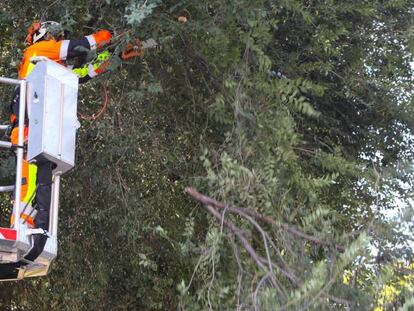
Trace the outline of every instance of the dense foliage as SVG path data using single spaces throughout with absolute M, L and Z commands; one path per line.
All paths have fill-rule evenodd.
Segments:
M 0 308 L 14 310 L 293 310 L 320 309 L 385 310 L 414 304 L 408 295 L 413 291 L 412 264 L 412 175 L 414 110 L 412 85 L 414 40 L 413 22 L 414 4 L 409 0 L 375 1 L 260 0 L 200 1 L 77 0 L 37 1 L 5 0 L 0 3 L 0 75 L 12 77 L 22 54 L 25 31 L 33 19 L 59 20 L 72 37 L 78 37 L 100 28 L 109 29 L 121 37 L 118 53 L 131 37 L 153 38 L 160 44 L 156 50 L 148 51 L 143 58 L 121 64 L 116 55 L 110 72 L 81 87 L 79 111 L 90 116 L 101 108 L 103 90 L 108 90 L 111 102 L 102 117 L 96 120 L 81 120 L 77 151 L 77 166 L 64 179 L 61 194 L 59 255 L 48 277 L 0 285 Z M 183 191 L 188 185 L 224 204 L 221 208 L 195 202 Z M 10 181 L 9 171 L 14 162 L 2 155 L 0 175 L 2 182 Z M 10 199 L 4 195 L 1 202 L 3 226 L 7 220 Z M 3 87 L 0 98 L 6 107 L 12 91 Z M 273 223 L 241 213 L 244 209 L 272 219 Z M 245 243 L 253 248 L 259 259 L 252 257 Z M 7 109 L 2 109 L 2 121 L 7 120 Z M 383 292 L 392 285 L 394 295 Z M 229 230 L 230 223 L 240 231 Z

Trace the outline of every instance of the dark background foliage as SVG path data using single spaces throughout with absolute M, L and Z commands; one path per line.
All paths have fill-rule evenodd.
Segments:
M 411 224 L 413 112 L 412 97 L 413 3 L 407 0 L 389 1 L 253 1 L 241 0 L 175 1 L 67 0 L 27 2 L 5 0 L 0 5 L 0 76 L 13 77 L 22 54 L 26 29 L 34 19 L 60 20 L 71 38 L 83 36 L 101 28 L 109 29 L 121 37 L 119 49 L 124 47 L 129 38 L 154 38 L 160 45 L 142 58 L 120 64 L 115 56 L 112 71 L 81 87 L 78 108 L 84 114 L 91 115 L 101 108 L 104 88 L 109 91 L 110 103 L 103 117 L 95 121 L 83 120 L 78 137 L 76 167 L 64 177 L 61 192 L 59 255 L 48 277 L 0 285 L 0 308 L 7 310 L 173 310 L 249 310 L 254 305 L 261 310 L 290 309 L 343 309 L 344 305 L 356 310 L 372 309 L 377 305 L 381 286 L 399 273 L 388 273 L 397 265 L 410 263 L 412 251 L 407 226 Z M 265 226 L 274 241 L 271 252 L 301 279 L 301 285 L 295 287 L 280 269 L 273 272 L 280 282 L 280 293 L 270 286 L 256 286 L 267 272 L 258 268 L 238 243 L 196 203 L 183 192 L 190 185 L 226 203 L 251 209 L 298 228 L 329 243 L 321 246 Z M 258 230 L 240 217 L 228 216 L 240 227 L 260 255 L 266 253 Z M 9 173 L 13 162 L 2 154 L 0 177 L 4 184 L 13 180 Z M 8 220 L 9 198 L 2 196 L 3 226 Z M 5 108 L 10 98 L 11 90 L 1 87 L 0 99 Z M 395 306 L 405 304 L 404 288 L 394 300 Z M 397 218 L 390 218 L 388 210 L 403 210 Z M 7 109 L 2 107 L 2 120 L 7 120 Z M 345 252 L 338 252 L 336 244 L 344 245 Z M 186 16 L 187 22 L 178 22 L 179 16 Z

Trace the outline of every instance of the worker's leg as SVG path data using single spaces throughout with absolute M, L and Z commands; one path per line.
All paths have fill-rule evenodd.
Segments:
M 12 99 L 10 103 L 10 113 L 14 115 L 17 119 L 19 115 L 19 111 L 20 93 L 20 87 L 16 87 L 13 93 Z
M 37 215 L 35 221 L 35 226 L 44 230 L 48 230 L 49 226 L 49 215 L 51 199 L 52 172 L 52 163 L 47 161 L 37 164 L 37 185 L 35 201 L 36 200 Z
M 37 214 L 35 220 L 35 227 L 40 228 L 44 230 L 48 230 L 49 226 L 49 216 L 51 197 L 52 171 L 52 163 L 45 161 L 37 164 L 37 184 L 35 200 L 36 201 L 35 206 L 37 209 Z M 34 261 L 42 252 L 47 241 L 47 235 L 43 234 L 33 234 L 33 246 L 29 253 L 24 257 L 27 260 Z
M 35 197 L 38 213 L 35 222 L 35 227 L 48 230 L 49 222 L 49 215 L 51 196 L 52 170 L 52 163 L 48 162 L 44 162 L 38 165 L 36 173 L 35 165 L 30 165 L 24 160 L 23 168 L 21 201 L 32 203 L 33 191 L 33 181 L 36 180 L 36 197 Z M 34 261 L 42 252 L 47 241 L 47 235 L 41 234 L 34 234 L 32 248 L 24 258 L 27 260 Z M 17 88 L 14 93 L 12 101 L 10 106 L 12 115 L 14 115 L 13 123 L 14 127 L 10 140 L 17 145 L 18 128 L 14 126 L 18 124 L 17 118 L 19 114 L 19 89 Z M 26 264 L 22 261 L 17 263 L 11 264 L 13 269 L 14 269 Z M 27 140 L 28 134 L 27 128 L 25 127 L 24 139 Z

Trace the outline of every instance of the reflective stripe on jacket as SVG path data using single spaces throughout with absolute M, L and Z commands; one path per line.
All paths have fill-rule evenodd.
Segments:
M 20 215 L 21 223 L 26 223 L 30 229 L 35 227 L 35 223 L 34 222 L 37 212 L 37 210 L 33 208 L 31 204 L 27 203 L 26 204 L 22 203 L 21 204 L 21 208 L 23 208 L 23 209 Z M 13 207 L 13 211 L 10 222 L 12 227 L 14 224 L 14 220 L 15 222 L 14 215 L 14 208 L 16 207 Z

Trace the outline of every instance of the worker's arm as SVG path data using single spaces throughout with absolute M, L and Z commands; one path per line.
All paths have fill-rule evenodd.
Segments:
M 106 50 L 101 53 L 99 53 L 93 61 L 87 64 L 77 67 L 72 68 L 72 71 L 78 75 L 79 79 L 79 83 L 84 83 L 95 77 L 100 74 L 107 70 L 110 63 L 111 54 Z
M 72 71 L 78 75 L 79 79 L 79 83 L 84 83 L 97 76 L 98 75 L 107 71 L 110 66 L 111 56 L 112 56 L 109 50 L 105 50 L 97 54 L 96 58 L 92 61 L 86 64 L 75 67 L 72 68 Z M 158 46 L 154 39 L 149 39 L 141 43 L 141 42 L 138 38 L 135 42 L 135 45 L 129 44 L 127 46 L 120 54 L 119 56 L 122 60 L 126 60 L 143 55 L 145 49 L 150 49 Z
M 86 36 L 81 39 L 69 40 L 63 40 L 61 44 L 60 51 L 60 59 L 64 61 L 65 60 L 72 59 L 78 57 L 85 56 L 88 50 L 92 50 L 97 48 L 97 46 L 103 46 L 110 41 L 112 37 L 111 33 L 106 30 L 101 30 L 93 34 Z
M 79 65 L 72 68 L 72 71 L 78 75 L 79 79 L 79 83 L 84 83 L 104 72 L 107 71 L 110 66 L 111 58 L 111 54 L 109 50 L 105 50 L 99 53 L 98 53 L 95 59 L 88 63 Z M 120 55 L 120 58 L 125 60 L 134 57 L 142 55 L 141 43 L 138 51 L 133 50 L 133 46 L 129 44 L 126 50 L 122 51 Z M 127 58 L 124 57 L 127 52 L 129 53 Z

